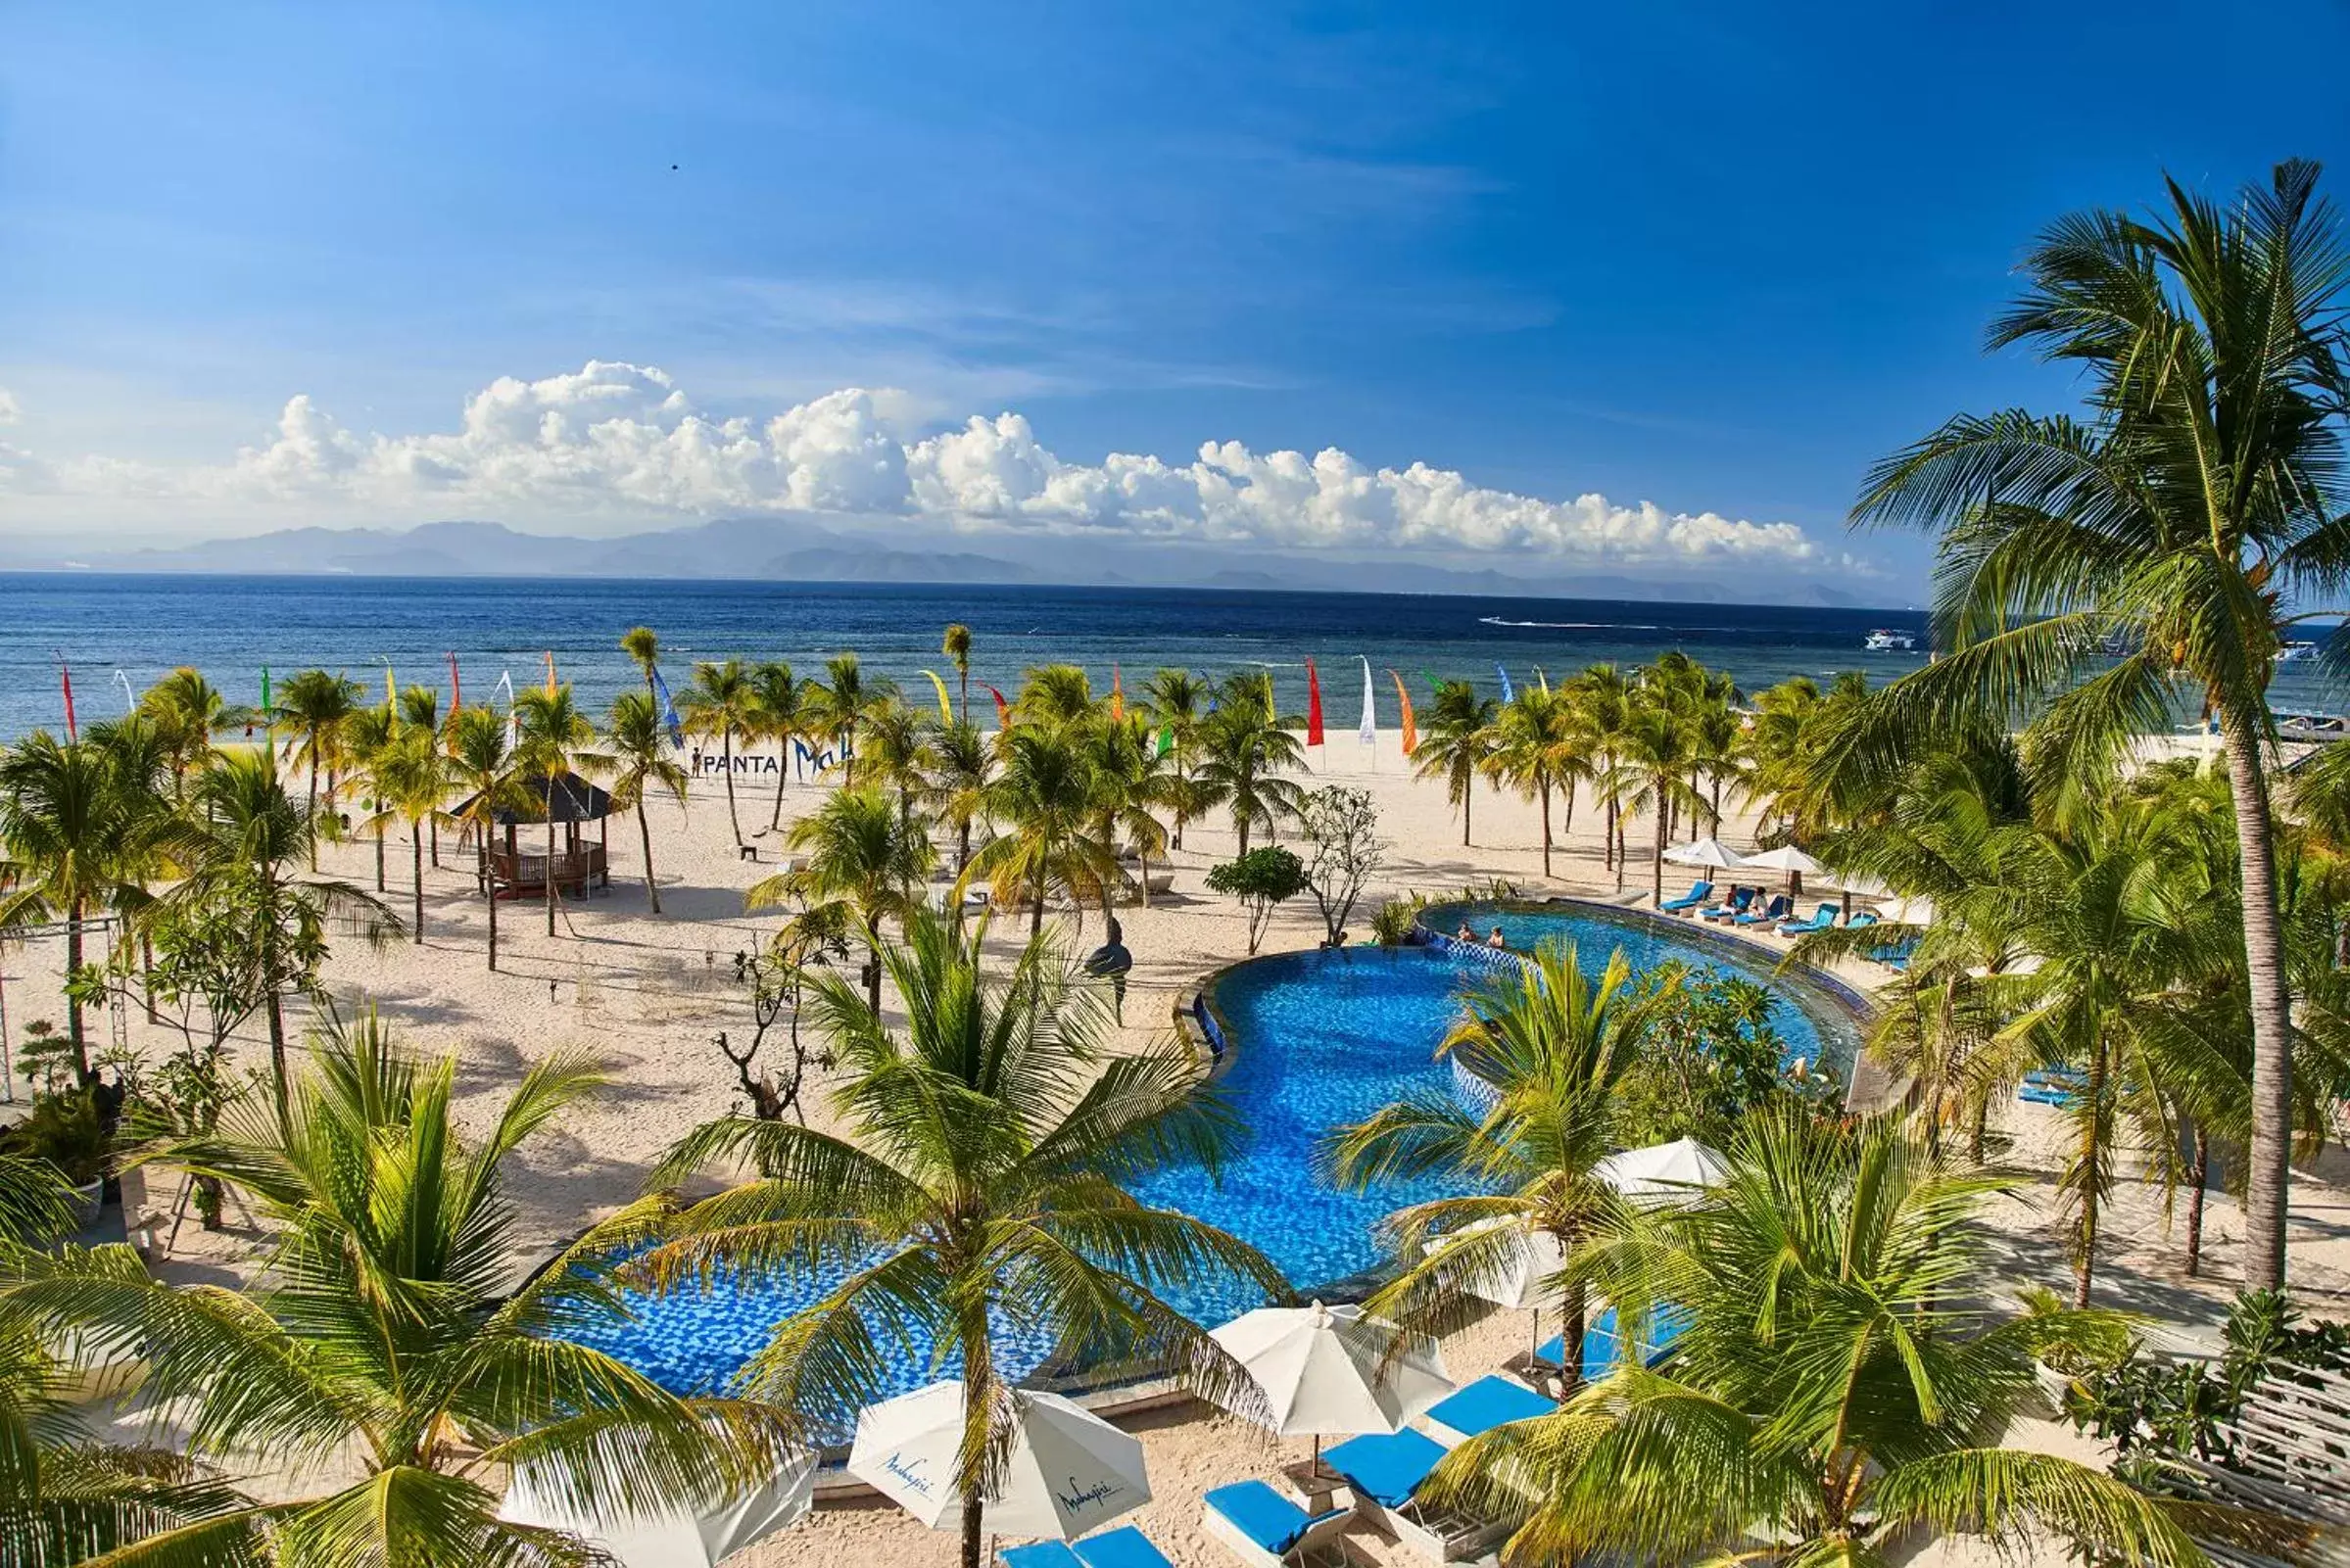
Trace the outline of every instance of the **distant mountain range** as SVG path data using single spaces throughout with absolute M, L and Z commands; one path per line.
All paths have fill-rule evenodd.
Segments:
M 682 528 L 604 539 L 527 534 L 491 521 L 442 521 L 404 529 L 306 527 L 167 547 L 72 552 L 56 542 L 0 546 L 0 569 L 137 572 L 442 577 L 479 576 L 816 582 L 913 582 L 1191 586 L 1248 590 L 1429 593 L 1455 594 L 1850 606 L 1865 602 L 1827 583 L 1792 576 L 1762 581 L 1742 579 L 1736 591 L 1711 580 L 1660 573 L 1653 578 L 1619 573 L 1520 575 L 1493 568 L 1462 570 L 1416 560 L 1362 559 L 1077 538 L 989 538 L 987 553 L 973 552 L 968 536 L 895 534 L 887 541 L 792 519 L 727 518 Z

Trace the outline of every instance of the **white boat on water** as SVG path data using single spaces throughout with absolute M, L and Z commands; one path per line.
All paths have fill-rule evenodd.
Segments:
M 1916 640 L 1912 634 L 1898 631 L 1880 629 L 1869 633 L 1864 642 L 1864 648 L 1869 651 L 1882 652 L 1904 652 L 1915 651 Z
M 2276 661 L 2279 663 L 2308 661 L 2317 659 L 2322 651 L 2319 643 L 2307 641 L 2288 641 L 2282 643 L 2276 656 Z

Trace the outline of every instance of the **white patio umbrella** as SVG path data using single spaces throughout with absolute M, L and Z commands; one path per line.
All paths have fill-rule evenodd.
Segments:
M 1742 863 L 1742 869 L 1785 872 L 1788 876 L 1790 892 L 1799 892 L 1801 876 L 1821 874 L 1827 870 L 1823 864 L 1795 845 L 1790 844 L 1746 857 Z
M 1563 1251 L 1557 1237 L 1548 1231 L 1519 1230 L 1501 1267 L 1478 1278 L 1462 1280 L 1462 1286 L 1470 1294 L 1507 1309 L 1528 1309 L 1533 1315 L 1533 1344 L 1539 1345 L 1540 1312 L 1545 1308 L 1563 1306 L 1563 1295 L 1551 1281 L 1564 1265 Z M 1462 1235 L 1485 1232 L 1513 1221 L 1498 1217 L 1478 1221 L 1463 1229 Z M 1428 1243 L 1425 1250 L 1432 1255 L 1447 1244 L 1441 1239 Z
M 1677 845 L 1666 850 L 1662 858 L 1668 862 L 1681 865 L 1719 869 L 1740 868 L 1751 863 L 1723 844 L 1714 836 L 1707 836 L 1691 843 Z
M 1635 1204 L 1657 1205 L 1691 1200 L 1703 1188 L 1717 1184 L 1728 1176 L 1728 1164 L 1718 1153 L 1694 1139 L 1684 1138 L 1672 1142 L 1610 1155 L 1593 1166 L 1593 1173 Z
M 1141 1442 L 1064 1398 L 1044 1392 L 1015 1392 L 1014 1432 L 995 1495 L 986 1498 L 983 1522 L 995 1534 L 1069 1541 L 1150 1500 Z M 880 1490 L 931 1529 L 959 1529 L 963 1497 L 954 1479 L 964 1421 L 964 1384 L 952 1378 L 867 1407 L 860 1412 L 847 1470 Z
M 508 1522 L 564 1531 L 580 1537 L 624 1568 L 708 1568 L 806 1516 L 811 1507 L 815 1462 L 811 1458 L 794 1461 L 751 1493 L 720 1505 L 605 1523 L 579 1514 L 560 1500 L 541 1494 L 519 1478 L 509 1487 L 498 1515 Z
M 1326 1307 L 1318 1301 L 1305 1307 L 1254 1309 L 1213 1331 L 1211 1336 L 1251 1374 L 1270 1408 L 1271 1430 L 1278 1436 L 1313 1435 L 1317 1459 L 1321 1436 L 1398 1431 L 1409 1419 L 1456 1391 L 1434 1340 L 1363 1315 L 1359 1306 Z

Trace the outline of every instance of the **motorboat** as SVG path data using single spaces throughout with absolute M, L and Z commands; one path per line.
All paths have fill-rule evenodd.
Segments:
M 1880 652 L 1914 652 L 1917 639 L 1910 633 L 1885 629 L 1870 631 L 1864 642 L 1864 648 L 1869 651 Z
M 2287 641 L 2282 643 L 2275 657 L 2278 663 L 2312 661 L 2319 657 L 2322 650 L 2318 642 L 2307 641 Z

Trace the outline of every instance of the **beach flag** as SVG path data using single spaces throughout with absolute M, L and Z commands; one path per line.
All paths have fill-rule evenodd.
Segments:
M 1431 690 L 1440 695 L 1445 685 L 1445 681 L 1430 671 L 1423 667 L 1420 673 L 1430 686 Z
M 509 670 L 502 673 L 500 689 L 504 693 L 508 709 L 508 721 L 506 729 L 506 748 L 509 755 L 518 749 L 518 715 L 513 707 L 514 693 Z
M 985 689 L 992 697 L 998 718 L 999 730 L 1008 730 L 1011 726 L 1011 717 L 1008 704 L 1000 689 L 988 684 Z
M 661 720 L 670 735 L 673 744 L 683 750 L 685 744 L 685 738 L 680 718 L 665 679 L 656 667 L 652 672 L 653 683 L 661 704 Z
M 1497 662 L 1496 669 L 1500 683 L 1503 702 L 1507 703 L 1515 700 L 1511 681 L 1506 669 Z
M 936 672 L 926 669 L 921 672 L 931 681 L 935 690 L 941 715 L 942 724 L 951 726 L 955 720 L 947 689 L 940 675 Z
M 1158 733 L 1156 752 L 1157 757 L 1165 757 L 1174 749 L 1175 737 L 1172 724 L 1162 726 Z
M 1390 669 L 1399 696 L 1402 754 L 1409 759 L 1416 750 L 1416 733 L 1414 714 L 1407 687 L 1399 672 Z
M 394 668 L 388 659 L 386 665 L 386 681 L 385 686 L 387 705 L 392 707 L 396 717 L 398 698 Z
M 452 685 L 452 698 L 451 711 L 453 717 L 462 706 L 458 660 L 453 649 L 447 655 Z
M 555 694 L 557 683 L 555 661 L 552 650 L 548 650 L 545 654 L 547 672 L 546 690 L 548 695 L 552 697 Z
M 273 697 L 270 671 L 264 664 L 261 669 L 261 706 L 265 714 L 273 710 Z
M 1312 658 L 1307 658 L 1306 669 L 1309 686 L 1306 743 L 1309 747 L 1324 744 L 1324 719 L 1321 695 L 1317 669 Z
M 69 665 L 61 658 L 61 683 L 65 715 L 70 741 L 77 741 L 77 725 Z
M 1124 702 L 1119 664 L 1113 663 L 1113 688 L 1110 699 L 1110 714 L 1114 723 L 1124 718 Z
M 1375 745 L 1376 736 L 1376 726 L 1373 678 L 1367 658 L 1362 659 L 1364 675 L 1362 713 L 1359 731 L 1360 742 L 1367 747 Z
M 1537 678 L 1538 686 L 1543 695 L 1547 696 L 1551 693 L 1547 682 L 1547 678 L 1541 667 L 1535 666 L 1534 671 Z

